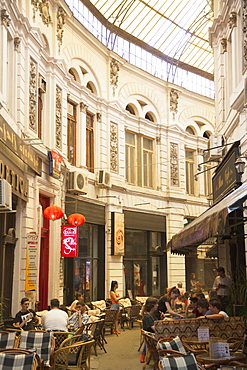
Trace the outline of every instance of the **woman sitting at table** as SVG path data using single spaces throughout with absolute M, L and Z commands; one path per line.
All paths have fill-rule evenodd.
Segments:
M 171 301 L 176 299 L 179 295 L 180 294 L 179 289 L 175 288 L 177 287 L 173 287 L 170 289 L 168 289 L 168 293 L 161 297 L 158 303 L 158 308 L 156 312 L 155 311 L 155 316 L 157 320 L 163 319 L 165 317 L 165 313 L 169 313 L 172 317 L 173 316 L 181 318 L 184 318 L 184 316 L 178 313 L 173 311 L 171 307 Z
M 201 320 L 201 318 L 214 319 L 220 319 L 225 317 L 229 317 L 227 313 L 226 312 L 221 310 L 221 304 L 218 300 L 214 299 L 213 299 L 209 301 L 209 308 L 210 314 L 208 314 L 206 313 L 203 317 L 199 317 Z
M 157 310 L 158 306 L 158 299 L 153 297 L 148 297 L 145 304 L 143 307 L 142 311 L 143 315 L 142 320 L 143 326 L 143 330 L 144 330 L 150 333 L 154 333 L 154 322 L 156 319 L 154 314 Z M 143 363 L 145 362 L 146 350 L 146 343 L 144 343 L 142 353 L 140 358 L 140 362 Z

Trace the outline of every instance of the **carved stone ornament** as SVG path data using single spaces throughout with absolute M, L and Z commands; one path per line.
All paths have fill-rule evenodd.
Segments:
M 178 91 L 174 90 L 176 89 L 171 89 L 170 94 L 170 110 L 173 114 L 173 119 L 175 119 L 175 113 L 179 112 L 178 111 L 178 100 L 179 98 Z
M 171 181 L 171 186 L 179 186 L 179 177 L 178 152 L 178 144 L 174 143 L 170 143 L 170 163 Z
M 242 17 L 243 31 L 243 53 L 244 67 L 244 71 L 247 67 L 247 0 L 243 0 L 242 2 L 243 6 Z
M 36 12 L 37 12 L 39 8 L 40 0 L 31 0 L 31 4 L 33 7 L 33 22 L 35 22 L 35 18 Z
M 63 35 L 64 31 L 65 17 L 66 14 L 65 10 L 61 7 L 59 7 L 57 13 L 57 36 L 59 48 L 59 54 L 60 52 L 60 48 L 62 44 Z
M 230 15 L 228 23 L 229 24 L 229 28 L 231 29 L 237 26 L 237 14 L 234 12 L 233 11 Z
M 63 148 L 62 147 L 62 91 L 57 85 L 56 88 L 56 147 L 59 149 Z
M 1 12 L 1 18 L 2 24 L 6 27 L 8 27 L 10 24 L 11 20 L 8 14 L 7 15 L 7 11 L 6 9 L 2 9 Z
M 14 50 L 17 51 L 19 50 L 19 46 L 21 41 L 19 37 L 15 37 L 14 40 Z
M 39 4 L 39 7 L 40 15 L 44 24 L 48 26 L 51 22 L 50 10 L 49 9 L 49 4 L 48 0 L 41 0 Z
M 98 122 L 102 122 L 102 114 L 101 113 L 97 113 L 96 116 Z
M 110 66 L 110 83 L 113 87 L 113 96 L 115 96 L 115 91 L 118 85 L 119 69 L 119 65 L 118 61 L 113 58 L 111 61 Z
M 84 113 L 86 113 L 88 108 L 88 104 L 87 106 L 84 102 L 80 102 L 80 111 Z
M 221 53 L 223 53 L 227 52 L 227 39 L 226 38 L 222 38 L 221 41 Z
M 117 124 L 113 123 L 111 123 L 110 128 L 110 170 L 114 172 L 118 172 L 118 128 Z
M 30 62 L 29 83 L 29 128 L 36 132 L 36 127 L 37 107 L 37 65 L 31 58 Z

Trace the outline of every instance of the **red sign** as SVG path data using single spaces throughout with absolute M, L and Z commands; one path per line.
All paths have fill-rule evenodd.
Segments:
M 62 237 L 61 256 L 64 257 L 77 257 L 78 255 L 78 227 L 76 226 L 62 225 Z

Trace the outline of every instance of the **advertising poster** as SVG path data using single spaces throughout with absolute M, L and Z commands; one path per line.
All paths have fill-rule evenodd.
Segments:
M 63 257 L 77 257 L 78 255 L 78 227 L 76 226 L 62 225 L 62 236 L 61 255 Z
M 112 254 L 114 255 L 123 256 L 124 254 L 124 214 L 122 213 L 113 212 L 112 215 Z
M 30 291 L 34 291 L 37 290 L 38 266 L 38 254 L 39 236 L 35 233 L 28 233 L 27 236 L 26 257 L 26 271 L 25 290 L 26 292 Z

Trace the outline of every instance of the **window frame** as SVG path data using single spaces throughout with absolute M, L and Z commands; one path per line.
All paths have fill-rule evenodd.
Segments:
M 185 150 L 185 160 L 186 178 L 186 190 L 187 194 L 191 195 L 195 195 L 195 180 L 194 175 L 195 177 L 195 150 L 187 148 Z M 186 153 L 189 153 L 187 152 L 193 153 L 193 159 L 188 159 Z M 190 177 L 190 182 L 189 180 Z M 191 169 L 192 167 L 192 171 Z
M 75 166 L 76 164 L 76 134 L 77 126 L 76 113 L 77 111 L 76 106 L 73 102 L 69 101 L 67 101 L 67 104 L 71 104 L 69 105 L 73 106 L 73 115 L 70 114 L 68 110 L 67 111 L 67 156 L 68 160 L 71 164 Z M 71 136 L 73 136 L 72 140 L 73 148 L 73 158 L 71 155 L 70 145 L 71 143 Z M 71 130 L 71 123 L 73 123 L 73 130 Z
M 94 173 L 94 131 L 95 119 L 95 115 L 87 111 L 86 114 L 86 165 L 88 169 L 88 171 Z M 88 118 L 90 118 L 91 124 L 92 125 L 88 125 Z

